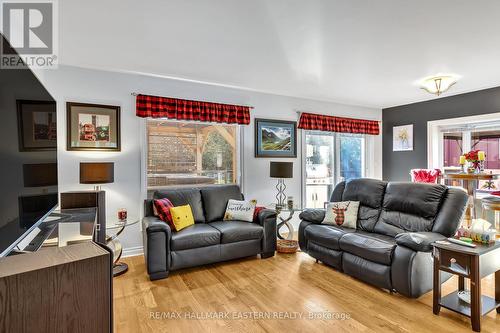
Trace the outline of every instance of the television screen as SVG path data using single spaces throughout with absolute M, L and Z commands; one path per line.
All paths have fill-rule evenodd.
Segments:
M 2 68 L 0 63 L 0 180 L 0 257 L 7 255 L 17 243 L 35 228 L 58 204 L 57 157 L 56 102 L 29 68 Z M 7 43 L 4 36 L 0 34 L 3 43 Z

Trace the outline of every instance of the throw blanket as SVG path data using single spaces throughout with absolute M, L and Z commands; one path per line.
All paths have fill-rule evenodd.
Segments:
M 412 181 L 414 182 L 425 183 L 436 183 L 438 179 L 441 174 L 441 170 L 439 169 L 429 170 L 431 169 L 412 169 L 411 172 Z

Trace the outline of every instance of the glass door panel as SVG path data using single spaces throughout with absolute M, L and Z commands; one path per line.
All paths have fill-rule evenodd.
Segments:
M 335 144 L 335 137 L 333 133 L 307 131 L 305 135 L 306 150 L 305 163 L 305 203 L 307 208 L 323 208 L 325 202 L 329 201 L 330 196 L 334 186 L 335 164 L 335 156 L 334 152 Z
M 338 168 L 339 174 L 339 181 L 347 180 L 364 177 L 365 173 L 365 148 L 364 137 L 360 135 L 350 134 L 339 134 L 339 150 L 340 158 L 339 156 L 340 167 Z

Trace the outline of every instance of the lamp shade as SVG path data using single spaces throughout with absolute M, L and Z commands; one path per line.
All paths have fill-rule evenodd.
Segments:
M 270 177 L 275 178 L 293 178 L 293 162 L 270 162 Z
M 38 164 L 23 164 L 23 178 L 25 187 L 39 187 L 54 186 L 58 184 L 57 167 L 57 163 L 42 163 Z
M 114 183 L 114 162 L 102 162 L 98 163 L 88 162 L 90 163 L 80 162 L 80 184 L 97 184 Z

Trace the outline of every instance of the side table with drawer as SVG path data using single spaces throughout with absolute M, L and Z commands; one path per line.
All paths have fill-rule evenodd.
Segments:
M 442 306 L 443 307 L 471 318 L 472 329 L 478 333 L 480 330 L 480 321 L 482 316 L 495 309 L 500 314 L 500 242 L 488 245 L 479 244 L 474 248 L 459 245 L 451 243 L 447 244 L 434 243 L 433 255 L 434 261 L 433 298 L 433 310 L 434 314 L 438 315 Z M 441 282 L 440 277 L 441 271 L 450 273 L 458 276 L 458 290 L 445 296 L 441 297 Z M 481 294 L 481 279 L 491 274 L 495 274 L 495 299 Z M 460 299 L 458 293 L 465 290 L 465 279 L 470 279 L 470 303 Z

